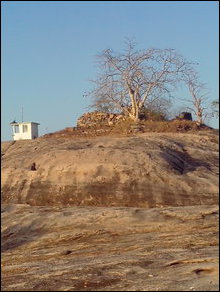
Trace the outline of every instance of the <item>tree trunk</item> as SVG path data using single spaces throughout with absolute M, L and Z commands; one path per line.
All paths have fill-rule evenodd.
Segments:
M 200 127 L 203 123 L 203 117 L 202 112 L 203 111 L 199 110 L 197 112 L 197 123 Z
M 129 117 L 135 122 L 139 122 L 140 121 L 139 116 L 140 115 L 137 115 L 129 114 Z
M 132 120 L 136 122 L 140 121 L 139 120 L 139 109 L 135 96 L 135 92 L 129 88 L 129 92 L 131 101 L 131 111 L 129 115 Z
M 134 109 L 133 106 L 130 113 L 129 112 L 129 117 L 135 122 L 139 122 L 140 121 L 139 116 L 139 109 L 137 105 L 134 105 Z

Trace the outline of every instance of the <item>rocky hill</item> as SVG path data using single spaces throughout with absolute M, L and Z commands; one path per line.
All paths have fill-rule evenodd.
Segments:
M 2 272 L 2 291 L 218 291 L 218 199 L 219 183 L 218 134 L 213 131 L 204 131 L 192 133 L 141 133 L 125 137 L 113 136 L 104 136 L 98 137 L 70 135 L 65 132 L 43 137 L 33 140 L 2 143 Z
M 2 144 L 2 202 L 19 203 L 27 203 L 31 205 L 45 205 L 68 206 L 73 205 L 88 206 L 122 206 L 143 207 L 195 205 L 217 203 L 218 195 L 218 145 L 216 135 L 205 132 L 200 134 L 148 133 L 141 134 L 131 137 L 102 137 L 90 139 L 40 138 L 35 140 L 11 142 Z M 30 170 L 34 163 L 36 170 Z

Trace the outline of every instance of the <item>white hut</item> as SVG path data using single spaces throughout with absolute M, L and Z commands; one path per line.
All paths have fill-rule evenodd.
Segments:
M 12 126 L 13 132 L 13 140 L 19 140 L 34 139 L 38 137 L 38 125 L 40 125 L 39 123 L 31 122 L 23 122 L 19 123 L 15 121 L 14 121 L 9 124 Z

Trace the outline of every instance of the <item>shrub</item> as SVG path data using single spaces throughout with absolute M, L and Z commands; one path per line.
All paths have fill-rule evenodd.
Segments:
M 140 118 L 142 120 L 159 121 L 165 121 L 167 120 L 165 114 L 159 111 L 157 111 L 146 109 L 144 109 L 141 111 Z

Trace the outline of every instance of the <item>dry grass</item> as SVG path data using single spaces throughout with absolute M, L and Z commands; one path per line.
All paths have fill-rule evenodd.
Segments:
M 198 127 L 195 121 L 182 120 L 164 121 L 160 121 L 150 120 L 142 121 L 137 124 L 133 121 L 131 119 L 127 119 L 116 124 L 112 126 L 104 125 L 100 125 L 88 127 L 69 127 L 57 132 L 51 133 L 44 135 L 45 138 L 54 137 L 85 137 L 108 136 L 114 135 L 121 136 L 128 136 L 138 132 L 146 132 L 169 133 L 193 133 L 201 131 L 205 131 L 213 129 L 205 125 Z

